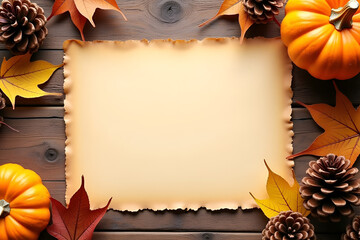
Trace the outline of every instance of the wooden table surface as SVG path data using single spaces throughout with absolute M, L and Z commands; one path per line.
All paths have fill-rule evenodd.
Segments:
M 128 18 L 128 22 L 124 21 L 118 13 L 111 11 L 98 11 L 95 15 L 96 29 L 86 24 L 85 35 L 87 40 L 114 40 L 171 38 L 176 39 L 202 39 L 206 37 L 223 37 L 240 36 L 240 31 L 236 17 L 223 17 L 203 28 L 197 28 L 199 24 L 213 16 L 218 10 L 222 0 L 117 0 L 118 4 Z M 6 122 L 20 131 L 20 133 L 14 132 L 5 127 L 0 127 L 0 164 L 13 162 L 35 171 L 41 176 L 53 197 L 64 203 L 65 189 L 65 156 L 64 149 L 65 143 L 63 97 L 51 97 L 33 99 L 17 99 L 17 106 L 15 111 L 8 107 L 1 112 Z M 202 209 L 198 211 L 171 211 L 155 212 L 147 210 L 135 213 L 109 211 L 98 226 L 93 239 L 109 239 L 143 240 L 147 239 L 162 240 L 176 239 L 181 240 L 250 240 L 261 239 L 261 232 L 268 220 L 259 209 L 232 211 L 234 210 L 210 211 Z M 335 92 L 331 81 L 321 81 L 313 78 L 305 71 L 294 66 L 292 87 L 294 94 L 294 101 L 301 101 L 308 104 L 319 103 L 335 104 Z M 53 18 L 48 24 L 49 34 L 41 50 L 32 58 L 47 60 L 55 64 L 61 63 L 63 58 L 62 42 L 67 39 L 79 39 L 79 33 L 72 24 L 68 15 L 64 14 Z M 294 124 L 294 152 L 305 149 L 322 131 L 315 123 L 305 109 L 294 103 L 292 119 Z M 312 218 L 319 239 L 339 239 L 340 234 L 344 231 L 347 221 L 335 224 L 319 222 Z M 353 79 L 345 81 L 336 81 L 339 87 L 357 107 L 360 102 L 360 75 Z M 253 26 L 245 36 L 250 37 L 261 36 L 272 37 L 279 36 L 279 27 L 274 23 Z M 60 68 L 43 87 L 46 91 L 63 93 L 63 73 Z M 308 163 L 313 157 L 300 157 L 295 160 L 295 170 L 298 181 L 304 176 Z M 49 17 L 53 0 L 32 0 L 42 6 Z M 2 57 L 9 57 L 10 53 L 1 46 L 0 53 Z M 45 231 L 40 239 L 52 239 Z M 89 96 L 89 104 L 96 100 L 96 96 Z M 277 19 L 282 20 L 283 11 Z M 354 165 L 360 167 L 360 161 Z M 355 210 L 360 214 L 360 207 Z

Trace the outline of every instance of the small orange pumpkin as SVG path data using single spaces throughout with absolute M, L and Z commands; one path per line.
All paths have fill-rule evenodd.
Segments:
M 49 222 L 50 216 L 50 212 L 49 208 L 50 202 L 50 194 L 42 182 L 41 178 L 34 172 L 24 168 L 16 164 L 5 164 L 0 166 L 0 240 L 34 240 L 38 239 L 40 232 L 45 229 Z
M 351 78 L 357 75 L 360 71 L 360 17 L 359 2 L 355 0 L 289 0 L 285 8 L 286 14 L 281 26 L 281 37 L 284 43 L 288 48 L 288 53 L 292 61 L 299 67 L 305 69 L 312 75 L 317 78 L 324 80 L 333 79 L 333 78 L 343 80 Z

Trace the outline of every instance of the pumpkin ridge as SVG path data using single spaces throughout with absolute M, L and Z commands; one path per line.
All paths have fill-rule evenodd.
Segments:
M 6 236 L 2 236 L 6 239 L 4 240 L 8 240 L 6 229 L 5 222 L 4 220 L 0 219 L 0 232 L 4 234 Z
M 313 14 L 308 12 L 298 10 L 300 11 L 293 11 L 287 14 L 288 18 L 282 23 L 281 28 L 281 35 L 285 45 L 304 35 L 308 34 L 310 32 L 322 27 L 328 23 L 328 17 L 322 14 L 316 13 Z M 294 21 L 295 18 L 298 21 Z M 312 22 L 316 22 L 315 24 Z M 285 37 L 283 37 L 286 36 L 286 40 Z
M 360 43 L 360 22 L 354 22 L 356 23 L 353 23 L 353 28 L 348 30 L 357 42 Z M 360 17 L 359 16 L 359 21 L 360 21 Z
M 320 14 L 325 15 L 327 16 L 331 11 L 331 7 L 326 0 L 304 0 L 297 2 L 293 0 L 289 0 L 285 8 L 286 10 L 286 14 L 287 14 L 293 11 L 305 11 L 311 13 L 316 13 Z
M 331 8 L 337 8 L 342 7 L 350 0 L 326 0 L 326 1 L 330 7 Z
M 23 169 L 23 171 L 16 174 L 16 178 L 13 178 L 9 184 L 8 189 L 18 188 L 19 183 L 24 182 L 22 181 L 31 183 L 31 186 L 30 184 L 19 191 L 15 194 L 13 193 L 9 193 L 10 195 L 10 196 L 9 196 L 6 193 L 5 198 L 7 198 L 8 198 L 9 202 L 10 203 L 25 192 L 36 185 L 41 184 L 42 184 L 42 182 L 40 176 L 31 170 L 25 169 Z M 8 197 L 10 197 L 11 196 L 12 198 L 13 199 L 9 199 Z M 18 178 L 20 179 L 15 179 Z
M 20 198 L 25 198 L 23 196 L 26 192 L 27 191 L 31 190 L 37 193 L 34 197 L 33 195 L 31 199 L 38 199 L 36 200 L 44 199 L 48 199 L 51 197 L 50 196 L 47 189 L 46 188 L 42 183 L 39 183 L 30 187 L 20 194 L 19 194 L 10 202 L 11 206 L 9 207 L 16 209 L 38 208 L 40 208 L 44 207 L 44 203 L 42 201 L 40 202 L 34 202 L 30 204 L 26 204 L 26 206 L 19 206 L 18 200 L 19 202 L 23 201 L 25 200 Z M 26 195 L 25 197 L 28 201 L 29 199 Z M 48 194 L 45 194 L 45 190 L 46 192 Z M 19 198 L 21 199 L 19 201 L 18 198 Z
M 336 41 L 341 39 L 341 43 L 342 43 L 343 40 L 342 38 L 342 34 L 336 30 L 334 26 L 332 25 L 334 29 L 328 39 L 318 56 L 313 65 L 309 67 L 309 71 L 311 74 L 314 73 L 319 74 L 319 68 L 321 73 L 321 74 L 325 75 L 326 72 L 330 70 L 335 70 L 331 68 L 335 65 L 333 60 L 330 64 L 329 60 L 330 60 L 336 59 L 340 62 L 340 65 L 343 61 L 343 52 L 344 52 L 342 44 L 339 44 L 336 48 L 332 47 L 328 47 L 331 45 L 332 46 L 334 45 L 330 42 L 334 37 Z M 341 75 L 341 71 L 336 71 L 334 78 L 339 78 Z M 334 54 L 335 53 L 328 50 L 335 49 L 339 50 L 338 51 L 338 52 Z M 333 59 L 329 59 L 329 54 L 331 58 Z M 339 57 L 340 58 L 341 56 L 341 60 L 338 60 Z M 341 67 L 338 68 L 341 69 Z
M 310 54 L 306 51 L 310 48 L 314 48 L 314 45 L 317 44 L 321 46 L 322 47 L 318 47 L 315 49 L 321 49 L 318 54 L 311 53 L 311 54 L 308 61 L 303 61 L 299 64 L 297 65 L 301 68 L 308 68 L 314 65 L 316 61 L 319 57 L 324 47 L 327 43 L 332 35 L 332 32 L 330 28 L 327 32 L 328 33 L 324 33 L 323 32 L 322 37 L 315 38 L 317 37 L 309 38 L 307 35 L 311 33 L 312 31 L 306 33 L 293 41 L 292 42 L 290 46 L 289 44 L 289 53 L 294 51 L 291 51 L 291 45 L 299 46 L 299 45 L 304 47 L 300 52 L 298 48 L 297 50 L 298 54 L 299 55 L 295 56 L 292 54 L 293 59 L 297 61 L 298 60 L 303 58 L 305 53 L 306 54 Z M 320 27 L 313 30 L 314 31 L 325 32 L 328 27 L 327 25 L 324 25 Z M 307 44 L 301 44 L 299 43 L 304 43 L 304 41 L 310 42 Z
M 14 179 L 16 174 L 19 172 L 24 170 L 24 168 L 19 165 L 8 163 L 9 164 L 5 164 L 1 166 L 0 167 L 0 174 L 2 170 L 5 171 L 6 171 L 7 168 L 16 168 L 12 171 L 11 175 L 11 179 L 6 181 L 10 184 Z M 9 188 L 10 187 L 7 187 L 3 197 L 7 202 L 11 202 L 6 199 L 5 199 L 8 194 Z M 1 176 L 1 173 L 0 175 Z M 0 178 L 1 180 L 1 177 Z
M 354 31 L 351 29 L 347 29 L 347 31 L 343 32 L 342 36 L 343 40 L 343 42 L 359 42 L 360 44 L 360 35 L 359 33 L 356 37 L 356 31 Z M 349 51 L 351 55 L 352 54 L 353 54 L 360 51 L 360 45 L 355 45 L 351 44 L 351 49 L 347 49 L 349 48 L 349 44 L 343 46 L 343 59 L 346 59 Z M 356 61 L 354 65 L 356 66 L 360 66 L 360 55 L 355 54 L 352 59 L 355 61 Z M 344 62 L 343 60 L 343 69 L 347 69 L 347 66 L 345 65 L 344 64 L 345 61 L 347 62 L 347 60 L 345 60 Z M 345 39 L 347 38 L 351 38 L 351 40 Z
M 27 239 L 29 240 L 34 239 L 34 240 L 36 239 L 35 235 L 37 235 L 41 232 L 35 231 L 33 231 L 33 230 L 26 227 L 20 222 L 15 219 L 11 216 L 9 215 L 5 222 L 5 223 L 8 221 L 12 221 L 12 226 L 15 222 L 16 223 L 23 228 L 25 228 L 27 231 L 26 238 L 24 237 L 23 239 Z M 16 235 L 17 236 L 24 236 L 25 234 L 25 232 L 24 231 L 20 231 L 16 228 L 18 227 L 6 227 L 7 230 L 9 229 L 13 229 L 13 234 L 12 234 L 7 231 L 7 232 L 8 236 Z M 33 236 L 29 236 L 30 233 Z M 19 239 L 18 237 L 14 239 Z
M 50 204 L 50 195 L 46 187 L 42 183 L 40 176 L 31 170 L 25 169 L 17 164 L 5 164 L 0 166 L 0 183 L 2 184 L 0 200 L 3 199 L 9 203 L 11 209 L 9 214 L 0 218 L 0 238 L 3 240 L 5 235 L 7 240 L 36 240 L 42 230 L 46 228 L 50 218 L 50 212 L 49 208 Z
M 37 211 L 41 210 L 43 211 L 41 217 L 36 218 L 36 223 L 38 224 L 34 224 L 34 219 L 31 213 L 25 212 L 26 213 L 21 213 L 24 209 L 18 210 L 20 209 L 16 209 L 17 211 L 12 212 L 12 218 L 22 225 L 22 226 L 26 226 L 26 228 L 30 230 L 34 230 L 37 229 L 39 233 L 48 225 L 48 221 L 45 220 L 51 215 L 47 213 L 48 208 L 44 207 L 41 208 L 36 208 Z M 30 211 L 32 210 L 30 209 L 25 209 Z

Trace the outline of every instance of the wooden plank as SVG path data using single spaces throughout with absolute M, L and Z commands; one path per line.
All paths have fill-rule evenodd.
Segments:
M 117 1 L 120 8 L 128 18 L 127 23 L 123 20 L 120 14 L 113 11 L 97 11 L 94 18 L 97 27 L 93 29 L 89 23 L 86 24 L 84 32 L 87 40 L 117 40 L 140 39 L 170 38 L 177 39 L 202 39 L 206 37 L 231 37 L 240 35 L 240 30 L 236 16 L 232 17 L 223 17 L 206 27 L 199 28 L 198 25 L 215 15 L 221 5 L 221 1 L 217 0 L 174 0 L 170 1 L 164 0 L 159 1 L 145 0 L 124 0 Z M 53 17 L 47 24 L 49 31 L 47 38 L 44 42 L 42 49 L 61 49 L 64 40 L 71 39 L 80 39 L 80 35 L 78 31 L 72 23 L 67 13 L 60 16 Z M 248 36 L 264 35 L 270 37 L 279 36 L 279 27 L 273 22 L 267 25 L 258 25 L 251 28 Z M 49 16 L 51 12 L 53 1 L 41 0 L 36 1 L 44 10 L 46 15 Z M 281 20 L 284 11 L 279 17 Z M 2 44 L 0 48 L 5 48 Z
M 294 102 L 299 101 L 307 104 L 322 103 L 335 104 L 335 91 L 333 81 L 327 81 L 319 80 L 314 78 L 306 71 L 299 68 L 295 66 L 293 70 L 293 79 L 292 86 L 294 94 L 293 98 Z M 360 105 L 360 73 L 357 76 L 351 79 L 344 81 L 339 80 L 335 81 L 340 90 L 349 98 L 354 105 Z
M 64 146 L 65 136 L 64 132 L 63 111 L 62 107 L 23 107 L 13 111 L 9 109 L 4 109 L 5 121 L 22 132 L 16 133 L 4 127 L 0 127 L 0 164 L 11 162 L 18 163 L 39 173 L 44 180 L 53 197 L 64 203 L 65 186 L 64 165 Z M 261 212 L 256 209 L 244 211 L 240 209 L 236 211 L 226 210 L 210 212 L 204 209 L 197 211 L 167 211 L 155 212 L 147 210 L 135 213 L 109 211 L 100 223 L 98 229 L 103 230 L 142 231 L 245 231 L 259 232 L 265 225 L 267 220 Z M 293 116 L 295 137 L 294 141 L 295 151 L 299 151 L 307 147 L 316 136 L 321 133 L 321 129 L 315 124 L 305 109 L 294 109 Z M 299 182 L 305 174 L 308 162 L 316 158 L 307 156 L 295 159 L 295 171 Z M 343 232 L 346 222 L 339 224 L 329 224 L 319 223 L 313 220 L 319 232 Z M 356 212 L 360 214 L 360 210 L 358 207 Z M 49 152 L 49 149 L 55 150 Z
M 259 233 L 232 233 L 210 232 L 153 232 L 95 232 L 92 239 L 95 240 L 260 240 L 262 235 Z M 340 234 L 318 234 L 317 237 L 318 240 L 335 240 L 340 239 Z M 47 240 L 54 239 L 46 233 L 44 233 L 41 239 Z
M 64 171 L 65 157 L 64 149 L 65 147 L 65 136 L 64 121 L 62 117 L 62 108 L 57 108 L 55 114 L 50 110 L 42 111 L 48 108 L 42 108 L 38 110 L 34 109 L 34 113 L 39 112 L 38 117 L 34 118 L 29 112 L 29 108 L 25 108 L 15 111 L 4 110 L 4 114 L 8 113 L 10 118 L 5 120 L 10 125 L 21 132 L 17 133 L 4 126 L 0 127 L 0 140 L 1 144 L 0 151 L 0 163 L 12 162 L 20 164 L 26 168 L 32 169 L 40 174 L 43 179 L 48 180 L 65 180 L 65 175 Z M 29 117 L 24 117 L 24 114 L 29 114 Z
M 175 240 L 173 239 L 180 240 L 261 240 L 261 233 L 222 233 L 207 232 L 181 233 L 154 233 L 150 232 L 144 233 L 129 232 L 121 233 L 100 232 L 96 232 L 94 235 L 93 240 Z M 321 234 L 317 235 L 317 240 L 332 240 L 339 239 L 341 235 L 335 234 Z
M 0 147 L 0 162 L 12 161 L 23 165 L 40 173 L 43 179 L 48 180 L 64 180 L 64 161 L 65 156 L 64 152 L 65 132 L 65 128 L 63 118 L 64 111 L 62 107 L 19 107 L 14 111 L 7 107 L 3 112 L 6 122 L 20 131 L 20 133 L 16 133 L 5 127 L 0 127 L 0 142 L 2 143 Z M 297 152 L 306 148 L 322 131 L 313 121 L 308 113 L 305 109 L 294 109 L 293 115 L 294 129 L 295 134 L 294 141 L 294 151 Z M 295 169 L 304 172 L 308 161 L 313 157 L 299 157 L 296 161 L 302 164 L 297 164 Z
M 169 1 L 165 0 L 160 1 L 142 0 L 128 0 L 117 2 L 130 21 L 124 22 L 118 13 L 111 11 L 98 11 L 95 17 L 97 28 L 93 29 L 90 24 L 86 25 L 85 32 L 88 40 L 114 40 L 167 38 L 182 39 L 202 39 L 206 37 L 224 37 L 239 36 L 240 32 L 236 17 L 222 17 L 207 26 L 200 29 L 197 25 L 214 15 L 222 2 L 218 0 L 198 0 L 194 1 L 184 0 Z M 305 71 L 295 67 L 293 84 L 294 96 L 294 101 L 302 101 L 306 103 L 335 103 L 332 81 L 322 81 L 314 79 Z M 79 34 L 70 21 L 68 14 L 53 18 L 48 24 L 49 34 L 42 49 L 54 49 L 56 51 L 42 50 L 34 55 L 34 59 L 44 59 L 56 64 L 60 63 L 63 59 L 62 44 L 65 39 L 79 38 Z M 344 81 L 338 81 L 339 87 L 350 99 L 356 105 L 360 104 L 360 74 L 355 79 Z M 59 106 L 63 105 L 63 97 L 50 96 L 36 99 L 17 99 L 17 105 L 44 105 Z M 246 36 L 251 37 L 262 35 L 269 37 L 279 36 L 279 27 L 273 23 L 265 25 L 257 25 L 252 27 Z M 45 91 L 62 93 L 63 78 L 62 70 L 58 70 L 49 82 L 43 85 Z M 44 8 L 46 14 L 50 15 L 53 1 L 39 0 L 36 2 Z M 170 3 L 179 5 L 179 12 L 171 14 L 167 12 L 166 6 Z M 0 57 L 9 57 L 10 53 L 4 50 L 0 52 Z M 282 20 L 283 10 L 278 18 Z M 5 47 L 1 44 L 0 49 Z
M 267 219 L 259 209 L 254 209 L 244 210 L 240 209 L 236 210 L 229 210 L 209 211 L 203 208 L 196 211 L 184 211 L 180 210 L 172 211 L 157 211 L 145 210 L 135 213 L 114 211 L 112 210 L 108 211 L 97 227 L 97 230 L 105 231 L 109 230 L 116 231 L 210 231 L 233 232 L 261 232 L 266 225 Z M 349 221 L 345 219 L 340 223 L 328 223 L 320 222 L 315 219 L 310 217 L 318 233 L 342 233 Z M 64 196 L 65 194 L 65 181 L 52 182 L 44 181 L 45 186 L 48 187 L 52 197 L 65 204 Z M 355 210 L 357 214 L 360 214 L 360 209 L 358 206 Z
M 332 81 L 323 81 L 312 78 L 307 72 L 296 67 L 294 67 L 293 74 L 293 79 L 292 86 L 294 94 L 293 100 L 294 102 L 299 101 L 303 102 L 307 104 L 322 103 L 335 104 L 335 91 Z M 355 105 L 360 105 L 360 74 L 353 79 L 344 81 L 336 81 L 339 88 L 351 101 Z M 42 105 L 49 106 L 63 106 L 63 102 L 64 96 L 47 96 L 45 97 L 30 99 L 24 99 L 19 96 L 16 100 L 16 106 L 38 106 Z M 54 74 L 49 81 L 41 86 L 44 90 L 50 92 L 63 93 L 63 82 L 64 84 L 63 70 L 59 69 Z M 62 62 L 63 56 L 63 50 L 43 50 L 36 54 L 33 59 L 35 60 L 39 59 L 46 60 L 54 64 L 58 64 Z M 0 56 L 10 56 L 9 52 L 0 49 Z M 6 105 L 10 106 L 9 100 Z

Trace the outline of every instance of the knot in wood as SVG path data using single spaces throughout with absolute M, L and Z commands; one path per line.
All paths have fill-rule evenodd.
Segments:
M 50 148 L 46 150 L 45 154 L 45 158 L 49 161 L 51 162 L 56 160 L 58 156 L 58 152 L 57 150 L 53 148 Z
M 173 23 L 179 21 L 182 17 L 183 10 L 181 5 L 178 2 L 174 1 L 168 1 L 164 3 L 163 3 L 161 7 L 160 12 L 161 19 L 165 22 L 169 23 Z
M 183 0 L 161 0 L 157 1 L 149 1 L 148 9 L 151 15 L 160 21 L 166 23 L 174 23 L 180 20 L 184 17 L 187 4 L 183 2 Z
M 204 233 L 202 236 L 202 239 L 205 240 L 209 240 L 213 239 L 213 238 L 212 234 L 208 233 Z

